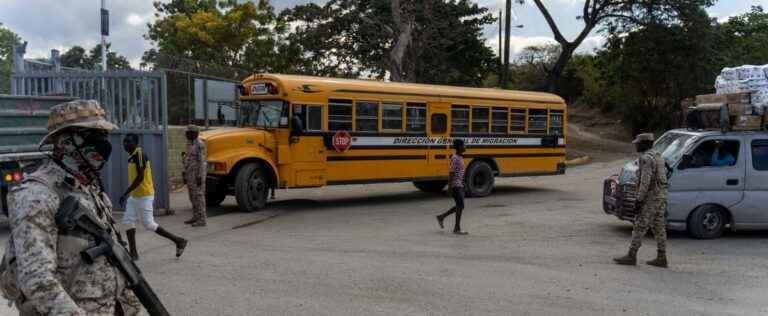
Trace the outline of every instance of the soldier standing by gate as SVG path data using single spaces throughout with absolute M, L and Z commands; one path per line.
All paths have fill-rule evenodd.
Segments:
M 627 255 L 613 260 L 618 264 L 625 265 L 636 265 L 637 252 L 641 245 L 642 239 L 650 227 L 657 242 L 657 258 L 646 263 L 650 265 L 667 268 L 668 264 L 666 254 L 666 217 L 668 184 L 665 160 L 660 153 L 651 150 L 654 140 L 653 133 L 639 134 L 633 142 L 638 152 L 642 154 L 639 160 L 639 166 L 637 200 L 639 211 L 634 222 L 631 244 Z
M 206 145 L 199 137 L 199 127 L 193 125 L 189 125 L 186 131 L 186 136 L 188 141 L 186 155 L 184 159 L 184 172 L 183 179 L 188 188 L 189 197 L 193 207 L 193 217 L 189 220 L 185 221 L 186 224 L 190 224 L 195 227 L 206 226 L 207 215 L 206 213 L 205 190 L 205 182 L 207 174 L 207 150 Z
M 57 225 L 63 202 L 75 200 L 80 210 L 108 232 L 105 238 L 121 241 L 112 213 L 112 205 L 102 187 L 99 173 L 111 155 L 111 146 L 107 138 L 108 130 L 117 129 L 115 125 L 105 120 L 105 113 L 97 102 L 79 100 L 58 105 L 51 109 L 48 124 L 48 132 L 40 145 L 50 144 L 54 147 L 49 160 L 32 174 L 26 175 L 21 185 L 12 190 L 10 196 L 10 218 L 11 234 L 0 269 L 0 285 L 4 297 L 17 306 L 21 315 L 136 315 L 139 310 L 139 303 L 131 291 L 126 288 L 126 277 L 116 268 L 115 264 L 103 256 L 96 258 L 89 264 L 81 257 L 81 252 L 96 244 L 96 237 L 79 227 L 67 231 Z

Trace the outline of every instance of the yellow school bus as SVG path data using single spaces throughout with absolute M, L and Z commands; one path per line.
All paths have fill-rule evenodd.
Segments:
M 544 93 L 401 83 L 271 74 L 256 74 L 245 79 L 239 87 L 239 127 L 206 131 L 201 134 L 208 146 L 208 175 L 206 196 L 208 205 L 218 205 L 228 195 L 234 195 L 240 208 L 245 211 L 255 211 L 265 206 L 271 188 L 306 188 L 330 185 L 412 181 L 418 189 L 427 192 L 440 192 L 446 187 L 452 138 L 461 138 L 465 140 L 466 189 L 468 196 L 488 196 L 493 190 L 495 177 L 506 177 L 563 174 L 565 170 L 566 118 L 566 104 L 559 96 Z

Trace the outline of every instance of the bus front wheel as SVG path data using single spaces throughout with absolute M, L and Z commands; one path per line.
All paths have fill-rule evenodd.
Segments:
M 259 163 L 249 163 L 240 168 L 236 176 L 235 189 L 235 196 L 240 209 L 247 212 L 255 212 L 265 207 L 269 190 L 269 184 L 267 176 L 261 167 Z
M 443 180 L 436 180 L 434 181 L 414 181 L 413 183 L 415 187 L 424 192 L 429 193 L 439 193 L 443 191 L 447 184 L 447 181 Z
M 494 186 L 494 177 L 493 170 L 488 163 L 481 161 L 476 161 L 467 168 L 465 178 L 465 189 L 468 196 L 473 197 L 482 197 L 490 195 Z

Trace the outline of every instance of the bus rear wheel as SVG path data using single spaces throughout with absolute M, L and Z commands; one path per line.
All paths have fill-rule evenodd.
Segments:
M 415 187 L 424 192 L 429 193 L 439 193 L 443 191 L 447 184 L 447 181 L 443 180 L 436 180 L 434 181 L 414 181 L 413 183 Z
M 240 209 L 247 212 L 255 212 L 265 207 L 269 191 L 269 182 L 266 174 L 258 163 L 249 163 L 240 168 L 237 174 L 235 182 L 235 196 Z
M 494 177 L 493 170 L 488 163 L 481 161 L 476 161 L 467 168 L 465 178 L 465 189 L 468 196 L 473 197 L 484 197 L 490 195 L 493 189 L 495 181 Z

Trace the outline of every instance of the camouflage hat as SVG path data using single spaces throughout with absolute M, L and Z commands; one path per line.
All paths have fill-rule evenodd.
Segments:
M 653 133 L 641 133 L 643 134 L 638 134 L 632 143 L 635 144 L 639 143 L 643 141 L 648 141 L 652 142 L 655 140 L 654 135 Z
M 106 120 L 105 116 L 105 112 L 96 100 L 76 100 L 69 102 L 59 104 L 51 108 L 47 126 L 48 133 L 43 139 L 41 144 L 46 144 L 50 143 L 53 136 L 68 128 L 75 127 L 108 130 L 113 130 L 118 128 L 116 125 Z
M 188 125 L 186 129 L 186 132 L 200 132 L 200 127 L 199 127 L 195 125 Z

